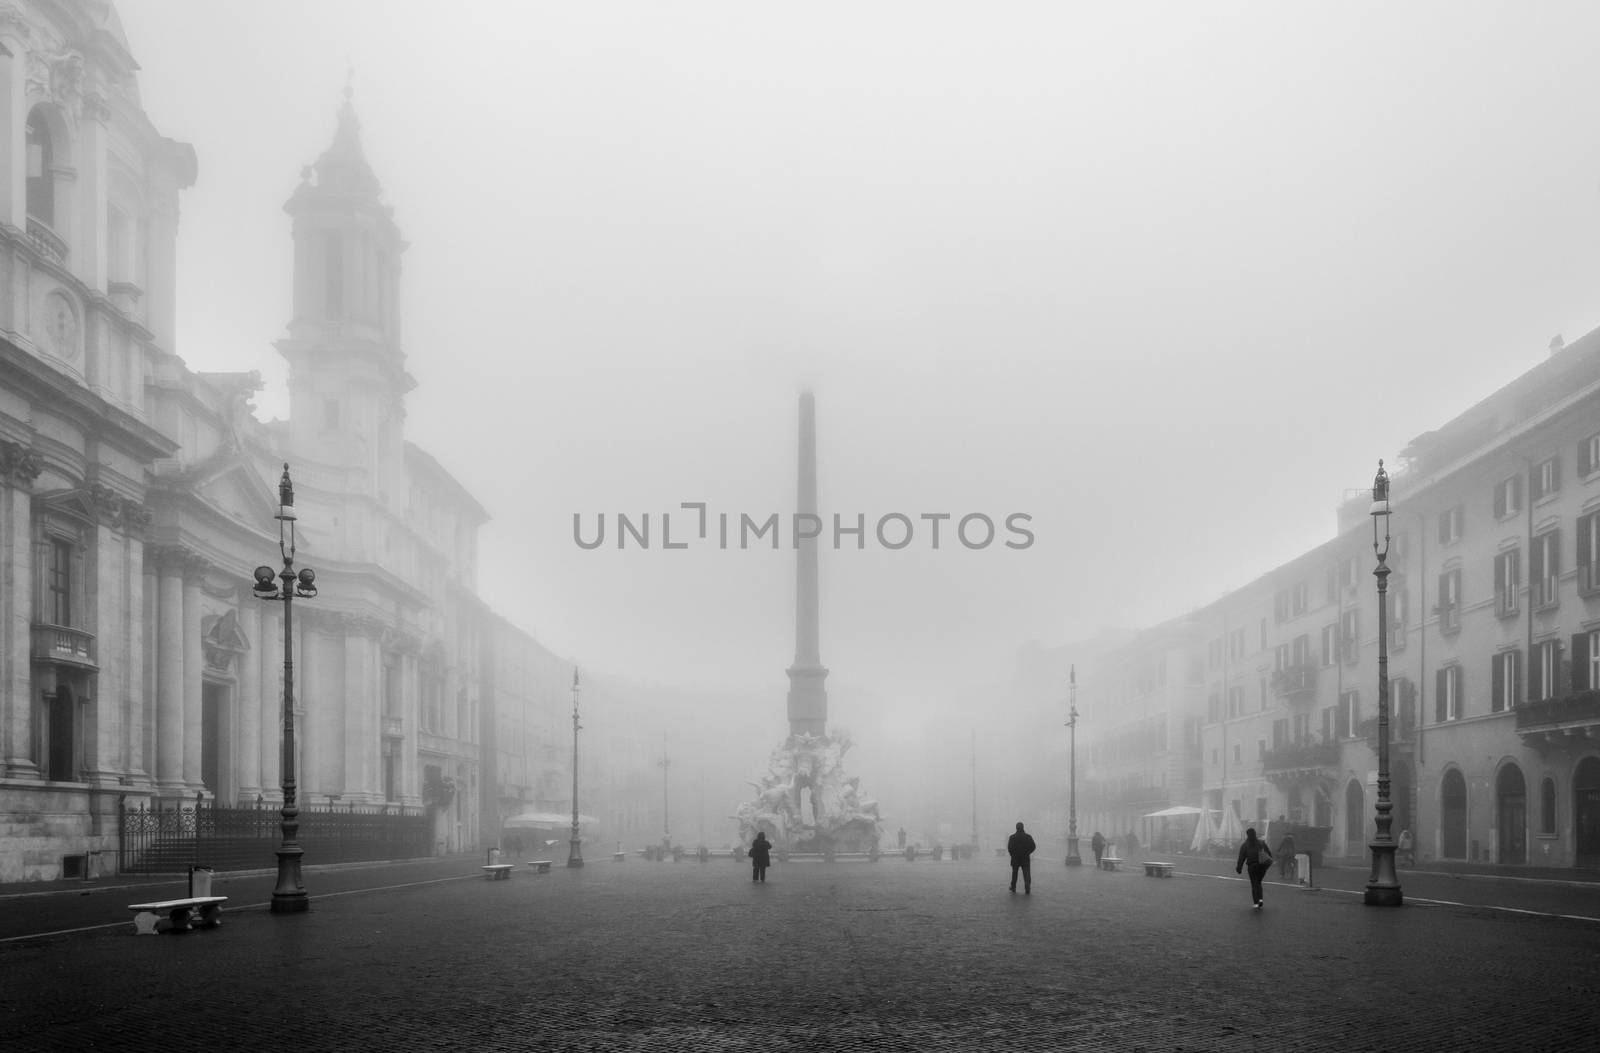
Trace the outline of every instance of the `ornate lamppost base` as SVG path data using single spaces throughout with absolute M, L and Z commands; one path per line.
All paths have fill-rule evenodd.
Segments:
M 581 840 L 573 838 L 570 842 L 569 858 L 566 864 L 568 868 L 582 868 L 584 865 L 584 861 L 581 855 Z
M 1365 887 L 1364 904 L 1370 906 L 1403 906 L 1402 889 L 1398 879 L 1395 863 L 1396 846 L 1393 842 L 1383 843 L 1374 842 L 1368 844 L 1372 854 L 1372 867 L 1369 881 Z
M 278 854 L 278 874 L 276 886 L 271 895 L 270 912 L 276 914 L 307 912 L 309 908 L 309 898 L 301 879 L 301 850 L 297 848 L 290 850 L 279 849 Z
M 1065 860 L 1065 865 L 1070 867 L 1083 865 L 1079 850 L 1079 841 L 1078 836 L 1069 836 L 1067 841 L 1068 845 L 1067 854 Z

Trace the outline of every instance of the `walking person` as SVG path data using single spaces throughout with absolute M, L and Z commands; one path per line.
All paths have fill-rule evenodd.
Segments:
M 759 831 L 747 854 L 752 861 L 752 882 L 764 882 L 766 871 L 770 864 L 770 854 L 771 844 L 767 839 L 764 831 Z
M 1247 867 L 1254 909 L 1262 909 L 1262 878 L 1270 869 L 1273 862 L 1273 855 L 1266 842 L 1258 838 L 1256 831 L 1253 827 L 1246 830 L 1246 838 L 1240 847 L 1236 864 L 1236 874 Z
M 1031 894 L 1031 855 L 1036 849 L 1035 841 L 1024 829 L 1024 824 L 1019 821 L 1016 825 L 1016 832 L 1009 837 L 1007 846 L 1011 867 L 1010 891 L 1015 894 L 1019 869 L 1023 877 L 1025 894 Z
M 1092 850 L 1095 858 L 1097 870 L 1102 867 L 1102 861 L 1106 846 L 1106 840 L 1099 831 L 1095 831 L 1092 837 L 1091 844 Z

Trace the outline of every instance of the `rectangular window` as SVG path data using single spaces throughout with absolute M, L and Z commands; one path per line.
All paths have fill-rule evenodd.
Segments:
M 1213 692 L 1208 699 L 1208 717 L 1210 723 L 1216 723 L 1220 720 L 1221 712 L 1220 696 Z
M 1274 657 L 1274 667 L 1275 671 L 1281 672 L 1289 668 L 1291 661 L 1291 649 L 1289 644 L 1280 644 L 1275 648 Z
M 1394 650 L 1404 649 L 1407 634 L 1406 629 L 1409 617 L 1409 594 L 1406 589 L 1394 587 L 1389 594 L 1390 609 L 1389 618 L 1390 647 Z
M 1538 501 L 1557 492 L 1560 485 L 1559 458 L 1552 457 L 1535 466 L 1530 485 L 1532 501 Z
M 1338 638 L 1338 627 L 1335 623 L 1323 627 L 1321 634 L 1321 665 L 1330 666 L 1336 663 L 1339 655 Z
M 1258 649 L 1263 651 L 1267 649 L 1268 643 L 1267 619 L 1263 617 L 1260 621 L 1259 645 Z
M 1553 606 L 1558 602 L 1557 583 L 1559 575 L 1559 530 L 1550 530 L 1534 538 L 1530 556 L 1530 602 L 1535 609 Z
M 344 289 L 344 269 L 342 233 L 337 231 L 325 231 L 324 236 L 324 267 L 325 317 L 335 319 L 343 317 L 344 309 L 343 293 Z
M 1280 623 L 1288 620 L 1290 607 L 1290 598 L 1288 590 L 1280 590 L 1274 594 L 1274 620 Z
M 1498 615 L 1503 617 L 1517 614 L 1520 585 L 1520 550 L 1512 549 L 1501 553 L 1495 557 L 1494 573 L 1495 579 L 1495 608 Z
M 1345 660 L 1354 661 L 1359 657 L 1360 635 L 1360 612 L 1358 608 L 1351 608 L 1342 612 L 1340 621 L 1341 627 L 1340 637 L 1341 641 L 1341 653 Z
M 1572 679 L 1571 690 L 1575 692 L 1600 689 L 1600 629 L 1573 635 L 1572 648 Z
M 1533 645 L 1530 664 L 1529 697 L 1531 701 L 1543 701 L 1556 697 L 1558 690 L 1559 658 L 1559 640 L 1549 640 Z
M 1269 707 L 1269 688 L 1267 678 L 1263 677 L 1259 679 L 1259 711 L 1266 711 Z
M 1462 684 L 1461 667 L 1457 664 L 1438 669 L 1436 681 L 1436 722 L 1441 723 L 1458 719 L 1461 715 L 1461 698 Z
M 1462 535 L 1463 507 L 1458 505 L 1440 514 L 1438 524 L 1438 536 L 1440 544 L 1450 544 L 1460 539 Z
M 1241 628 L 1232 631 L 1229 636 L 1229 655 L 1230 661 L 1240 660 L 1245 656 L 1245 630 Z
M 1293 667 L 1302 668 L 1311 665 L 1309 636 L 1305 634 L 1300 634 L 1293 639 L 1291 649 L 1291 660 Z
M 1600 468 L 1600 433 L 1588 437 L 1579 443 L 1577 453 L 1579 475 L 1588 476 Z
M 1495 654 L 1492 658 L 1492 689 L 1491 712 L 1501 712 L 1521 704 L 1521 651 L 1511 650 Z
M 1306 742 L 1309 737 L 1310 719 L 1309 714 L 1305 713 L 1294 714 L 1293 721 L 1293 741 L 1300 743 Z
M 1577 525 L 1576 561 L 1578 568 L 1578 587 L 1585 595 L 1600 590 L 1600 512 L 1578 517 Z
M 1496 520 L 1517 514 L 1521 509 L 1521 475 L 1514 475 L 1496 484 L 1493 491 L 1493 509 Z
M 1286 719 L 1273 720 L 1272 730 L 1273 734 L 1273 748 L 1280 748 L 1288 744 L 1289 727 Z
M 1306 584 L 1302 582 L 1294 586 L 1291 593 L 1291 613 L 1296 616 L 1304 614 L 1308 608 L 1308 590 Z
M 1258 739 L 1258 750 L 1257 759 L 1258 761 L 1264 758 L 1266 752 L 1267 746 L 1266 740 L 1262 739 Z
M 1441 574 L 1439 579 L 1437 613 L 1438 613 L 1440 630 L 1446 632 L 1457 631 L 1460 627 L 1460 569 L 1456 568 Z
M 1350 690 L 1341 694 L 1338 706 L 1337 727 L 1337 734 L 1341 737 L 1355 737 L 1357 733 L 1357 727 L 1359 723 L 1359 690 Z
M 64 627 L 72 627 L 72 564 L 74 548 L 70 541 L 54 538 L 51 542 L 51 559 L 48 575 L 49 602 L 52 624 Z
M 1235 686 L 1228 689 L 1228 717 L 1233 718 L 1239 716 L 1243 710 L 1243 688 Z
M 1332 741 L 1335 733 L 1335 718 L 1338 708 L 1329 706 L 1322 710 L 1322 738 L 1324 742 Z

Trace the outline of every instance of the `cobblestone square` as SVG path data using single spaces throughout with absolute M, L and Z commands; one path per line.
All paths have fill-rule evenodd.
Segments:
M 272 880 L 264 876 L 230 882 L 231 909 L 219 931 L 135 938 L 129 924 L 0 944 L 8 997 L 0 1045 L 9 1051 L 78 1049 L 247 1050 L 787 1049 L 1456 1050 L 1591 1049 L 1600 1017 L 1600 929 L 1594 922 L 1484 908 L 1411 903 L 1399 910 L 1365 908 L 1357 894 L 1268 884 L 1265 910 L 1250 910 L 1247 887 L 1216 861 L 1181 863 L 1173 881 L 1038 863 L 1032 895 L 1010 894 L 1001 861 L 775 864 L 765 885 L 751 883 L 747 868 L 724 857 L 706 864 L 591 861 L 586 868 L 489 881 L 462 859 L 339 875 L 308 873 L 311 913 L 274 917 L 263 908 Z M 101 922 L 119 921 L 124 899 L 113 893 L 93 897 Z M 1593 888 L 1573 890 L 1574 901 L 1592 903 Z M 49 910 L 48 896 L 26 909 Z

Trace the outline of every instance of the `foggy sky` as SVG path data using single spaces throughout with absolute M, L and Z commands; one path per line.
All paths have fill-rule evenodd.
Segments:
M 793 510 L 796 394 L 816 390 L 822 512 L 1031 514 L 1032 549 L 822 551 L 822 656 L 833 693 L 900 709 L 1008 675 L 1019 644 L 1080 639 L 1107 625 L 1145 626 L 1205 603 L 1330 537 L 1343 491 L 1369 485 L 1376 463 L 1539 361 L 1554 334 L 1573 340 L 1600 320 L 1600 269 L 1591 250 L 1600 222 L 1600 69 L 1591 58 L 1600 12 L 1593 4 L 618 4 L 120 0 L 148 114 L 163 134 L 195 144 L 200 180 L 181 200 L 178 350 L 195 370 L 262 370 L 264 418 L 287 412 L 278 340 L 290 318 L 290 227 L 281 205 L 329 141 L 349 66 L 364 145 L 410 247 L 403 260 L 404 352 L 420 386 L 408 396 L 408 433 L 467 485 L 495 517 L 482 534 L 481 593 L 558 653 L 635 678 L 748 689 L 781 710 L 793 645 L 793 551 L 579 551 L 570 518 L 672 510 L 685 500 L 752 516 Z

